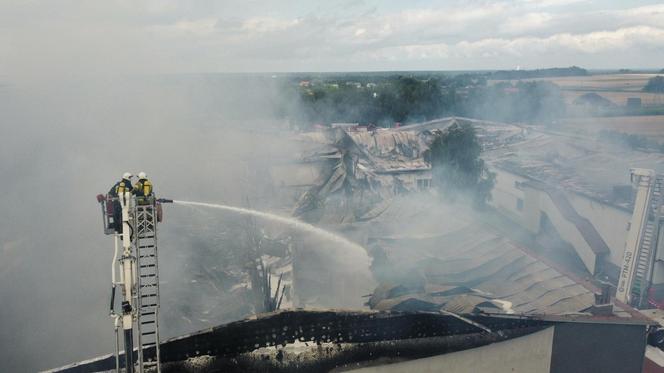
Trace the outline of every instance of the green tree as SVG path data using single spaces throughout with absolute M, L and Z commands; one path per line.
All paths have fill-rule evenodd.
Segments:
M 430 146 L 433 177 L 434 183 L 444 197 L 453 199 L 462 194 L 467 193 L 471 198 L 475 207 L 480 208 L 484 207 L 491 197 L 490 193 L 495 183 L 495 173 L 490 172 L 480 157 L 481 147 L 476 135 L 475 130 L 472 125 L 466 123 L 461 125 L 454 124 L 438 135 Z
M 664 93 L 664 77 L 662 76 L 657 76 L 650 79 L 649 79 L 647 83 L 643 89 L 644 92 L 660 93 Z

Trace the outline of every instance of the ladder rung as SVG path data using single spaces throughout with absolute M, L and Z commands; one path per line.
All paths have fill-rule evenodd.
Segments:
M 153 304 L 145 304 L 141 306 L 143 307 L 154 307 L 158 305 L 155 303 Z
M 157 313 L 153 311 L 150 312 L 143 312 L 141 313 L 142 317 L 144 315 L 153 315 Z
M 141 323 L 142 325 L 153 324 L 155 323 L 155 320 L 149 320 L 147 321 L 142 321 Z
M 152 255 L 148 254 L 149 255 L 141 255 L 140 258 L 152 257 L 156 257 L 156 255 Z
M 140 268 L 145 268 L 156 267 L 156 264 L 144 264 L 146 265 L 141 265 Z
M 148 277 L 156 277 L 156 274 L 147 274 L 145 275 L 141 275 L 139 276 L 143 278 Z
M 142 332 L 141 334 L 142 336 L 149 335 L 153 335 L 157 333 L 155 331 L 151 331 L 149 332 Z

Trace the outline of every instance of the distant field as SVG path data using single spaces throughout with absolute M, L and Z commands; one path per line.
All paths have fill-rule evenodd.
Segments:
M 641 98 L 643 106 L 664 106 L 664 94 L 646 93 L 637 91 L 633 92 L 623 91 L 608 91 L 586 90 L 570 91 L 566 90 L 562 92 L 566 103 L 571 104 L 575 99 L 584 94 L 594 92 L 620 106 L 626 105 L 627 99 L 635 97 Z
M 531 80 L 541 80 L 550 81 L 560 86 L 563 90 L 564 98 L 567 103 L 571 103 L 578 97 L 586 93 L 593 92 L 598 94 L 612 101 L 618 105 L 625 105 L 627 98 L 634 97 L 640 97 L 644 106 L 664 106 L 664 94 L 643 93 L 641 91 L 649 79 L 659 74 L 607 74 L 605 75 L 595 75 L 576 77 L 540 78 Z
M 543 79 L 554 82 L 566 90 L 573 90 L 610 91 L 641 91 L 649 79 L 657 75 L 655 74 L 609 74 L 607 75 L 592 75 L 584 77 L 566 77 Z
M 660 141 L 664 140 L 664 116 L 627 116 L 625 117 L 604 117 L 582 118 L 573 118 L 564 120 L 560 123 L 564 130 L 575 131 L 582 130 L 592 134 L 596 133 L 602 130 L 609 130 L 650 136 Z

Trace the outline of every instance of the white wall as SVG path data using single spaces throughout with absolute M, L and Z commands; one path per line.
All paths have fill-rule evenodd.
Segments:
M 492 199 L 490 204 L 507 216 L 518 223 L 523 224 L 525 219 L 524 212 L 517 209 L 517 200 L 520 199 L 523 201 L 525 197 L 523 191 L 516 188 L 515 185 L 516 182 L 524 182 L 526 179 L 503 171 L 494 169 L 492 171 L 496 173 L 496 183 L 492 192 Z
M 664 283 L 664 229 L 660 229 L 658 233 L 659 236 L 658 241 L 658 246 L 655 258 L 655 262 L 653 264 L 653 273 L 652 284 L 660 284 Z
M 539 204 L 539 210 L 545 213 L 562 238 L 574 247 L 575 251 L 583 262 L 590 273 L 594 275 L 598 258 L 579 230 L 576 225 L 565 218 L 548 194 L 539 190 L 529 189 L 529 193 L 532 190 L 533 193 L 539 195 L 540 199 Z M 527 206 L 529 209 L 531 206 Z
M 431 373 L 436 372 L 457 373 L 475 372 L 490 373 L 546 373 L 550 372 L 553 343 L 554 326 L 541 331 L 521 337 L 468 350 L 392 364 L 386 364 L 353 370 L 350 372 L 365 373 L 382 372 Z
M 569 201 L 580 215 L 588 219 L 605 241 L 611 252 L 609 258 L 610 262 L 618 266 L 622 265 L 625 243 L 627 235 L 627 227 L 632 214 L 616 208 L 584 197 L 573 193 L 566 193 Z
M 515 183 L 528 180 L 500 169 L 492 169 L 496 174 L 496 184 L 492 192 L 492 199 L 491 203 L 497 210 L 535 234 L 539 233 L 540 212 L 545 212 L 556 228 L 563 239 L 575 247 L 581 258 L 592 273 L 594 269 L 594 254 L 574 225 L 565 220 L 552 202 L 547 193 L 531 188 L 518 189 Z M 622 259 L 627 231 L 626 230 L 631 214 L 616 208 L 598 202 L 574 193 L 565 193 L 568 199 L 579 215 L 589 220 L 606 243 L 610 250 L 609 261 L 618 266 L 622 266 Z M 521 210 L 517 209 L 517 202 L 520 198 L 524 202 Z
M 404 187 L 409 190 L 418 190 L 417 180 L 428 180 L 431 184 L 432 175 L 431 170 L 424 169 L 419 171 L 387 173 L 379 174 L 380 179 L 382 179 L 385 183 L 384 187 L 391 187 L 394 178 L 398 178 Z

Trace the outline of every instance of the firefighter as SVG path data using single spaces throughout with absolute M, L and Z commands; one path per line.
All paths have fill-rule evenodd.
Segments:
M 122 177 L 122 179 L 115 184 L 111 189 L 108 194 L 113 198 L 113 227 L 118 233 L 122 233 L 122 209 L 119 198 L 123 198 L 125 192 L 133 192 L 133 187 L 131 183 L 132 174 L 128 172 L 125 172 Z
M 118 197 L 122 195 L 126 192 L 132 192 L 133 188 L 131 182 L 132 174 L 128 172 L 125 172 L 122 177 L 122 179 L 115 184 L 108 193 L 113 197 Z
M 154 196 L 152 183 L 148 180 L 145 172 L 140 172 L 138 175 L 139 180 L 134 186 L 133 193 L 136 197 L 139 204 L 143 204 L 148 203 L 150 198 Z

